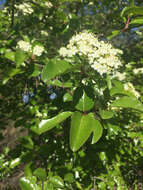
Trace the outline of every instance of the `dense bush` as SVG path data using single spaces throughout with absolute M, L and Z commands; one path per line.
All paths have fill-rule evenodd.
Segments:
M 142 65 L 143 60 L 142 56 L 143 22 L 142 1 L 120 1 L 116 0 L 108 1 L 83 1 L 79 0 L 29 1 L 0 1 L 0 63 L 0 101 L 1 105 L 0 112 L 1 127 L 0 132 L 0 189 L 42 190 L 79 189 L 83 190 L 108 189 L 126 190 L 143 188 L 142 174 L 143 148 L 142 140 L 143 136 L 142 126 L 143 116 L 142 76 L 143 72 Z

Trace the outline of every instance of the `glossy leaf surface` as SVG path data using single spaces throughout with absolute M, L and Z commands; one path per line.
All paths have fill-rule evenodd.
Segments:
M 15 60 L 15 52 L 10 51 L 10 52 L 5 53 L 5 58 L 6 58 L 14 62 Z
M 26 57 L 26 56 L 25 52 L 21 51 L 22 50 L 17 50 L 15 54 L 15 61 L 17 66 L 19 66 L 25 61 Z
M 93 120 L 94 122 L 94 117 L 93 113 L 87 114 L 89 115 L 84 115 L 79 112 L 75 112 L 72 116 L 71 122 L 70 137 L 70 146 L 72 150 L 73 151 L 77 151 L 86 141 L 90 135 L 93 130 L 94 123 Z
M 120 107 L 127 108 L 131 108 L 136 109 L 140 111 L 143 111 L 143 106 L 139 100 L 138 100 L 134 97 L 130 97 L 124 96 L 126 97 L 123 97 L 114 101 L 111 106 Z
M 138 17 L 140 18 L 136 18 L 131 21 L 130 24 L 138 25 L 142 25 L 143 23 L 143 17 Z
M 25 177 L 21 178 L 19 183 L 20 183 L 21 190 L 40 190 L 41 189 L 36 183 L 36 181 L 34 177 Z
M 114 113 L 112 111 L 106 110 L 100 110 L 99 112 L 102 119 L 109 119 L 113 117 Z
M 87 96 L 87 94 L 83 91 L 82 97 L 79 99 L 79 101 L 76 106 L 76 109 L 80 111 L 88 111 L 93 108 L 94 104 L 94 102 L 91 98 Z
M 45 83 L 48 79 L 49 80 L 60 74 L 64 73 L 65 71 L 71 68 L 71 66 L 68 62 L 63 60 L 59 60 L 53 59 L 54 60 L 50 60 L 44 68 L 42 72 L 42 79 Z
M 129 14 L 136 15 L 143 15 L 143 7 L 133 6 L 129 6 L 131 7 L 126 7 L 122 10 L 121 15 L 122 16 L 131 15 Z
M 49 178 L 49 181 L 53 184 L 55 188 L 64 188 L 64 182 L 61 177 L 57 176 L 53 176 Z
M 73 112 L 65 112 L 61 113 L 54 117 L 50 119 L 44 120 L 41 121 L 38 127 L 35 126 L 31 128 L 31 130 L 40 135 L 41 134 L 48 131 L 54 127 L 58 124 L 65 120 L 66 119 L 73 114 L 71 113 Z
M 99 121 L 94 119 L 93 123 L 94 123 L 93 135 L 92 140 L 92 144 L 96 143 L 101 137 L 103 132 L 103 128 L 100 122 Z
M 38 168 L 34 171 L 34 175 L 40 179 L 41 180 L 46 180 L 46 175 L 47 177 L 46 172 L 43 168 Z

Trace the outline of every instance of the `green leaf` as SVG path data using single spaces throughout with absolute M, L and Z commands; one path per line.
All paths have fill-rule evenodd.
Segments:
M 26 165 L 24 169 L 24 175 L 27 177 L 32 177 L 33 174 L 32 173 L 31 167 L 32 163 L 32 161 L 27 164 Z
M 103 128 L 99 121 L 94 119 L 93 123 L 94 122 L 93 136 L 92 140 L 92 144 L 96 143 L 101 137 L 103 132 Z
M 100 189 L 106 190 L 106 183 L 104 182 L 99 182 L 98 187 Z
M 76 182 L 77 188 L 81 190 L 83 190 L 82 186 L 81 185 L 77 180 Z
M 112 111 L 106 110 L 101 110 L 100 108 L 99 112 L 102 119 L 109 119 L 113 117 L 114 113 Z
M 92 182 L 89 186 L 88 184 L 88 187 L 83 190 L 91 190 L 93 186 Z
M 7 72 L 5 77 L 3 78 L 2 83 L 2 84 L 6 84 L 8 81 L 9 80 L 15 76 L 17 74 L 19 74 L 23 72 L 24 71 L 19 70 L 21 69 L 9 68 L 9 70 Z
M 135 15 L 133 16 L 138 15 L 143 15 L 143 7 L 133 6 L 128 6 L 130 7 L 126 7 L 122 10 L 121 15 L 121 17 L 123 17 L 127 15 Z
M 45 170 L 43 168 L 39 168 L 35 170 L 33 174 L 41 180 L 43 181 L 46 180 L 47 175 Z
M 99 157 L 102 161 L 108 160 L 107 159 L 106 152 L 100 152 Z
M 49 83 L 51 84 L 59 87 L 63 87 L 61 86 L 63 85 L 61 81 L 57 80 L 53 80 Z
M 5 58 L 6 58 L 14 62 L 15 60 L 15 52 L 10 51 L 10 52 L 5 53 Z
M 72 101 L 73 98 L 72 97 L 69 93 L 66 93 L 63 97 L 63 101 L 66 102 Z
M 70 135 L 70 146 L 72 150 L 73 151 L 77 151 L 86 141 L 89 137 L 92 131 L 93 131 L 94 124 L 93 120 L 94 122 L 94 117 L 93 113 L 89 113 L 88 115 L 83 115 L 79 112 L 75 112 L 72 116 L 71 122 Z
M 49 183 L 46 181 L 44 181 L 43 190 L 54 190 L 54 188 L 53 184 Z
M 17 166 L 21 163 L 21 159 L 19 158 L 17 158 L 15 159 L 10 162 L 10 166 L 8 167 L 13 168 Z
M 33 71 L 31 75 L 30 74 L 29 78 L 38 76 L 41 72 L 41 69 L 36 65 L 34 65 Z
M 82 96 L 79 100 L 79 101 L 76 106 L 76 109 L 80 111 L 88 111 L 93 108 L 94 104 L 94 101 L 90 98 L 89 98 L 85 92 L 84 90 Z
M 109 40 L 110 40 L 114 37 L 118 35 L 121 31 L 119 30 L 115 30 L 111 32 L 113 33 L 106 38 Z
M 56 188 L 64 188 L 64 183 L 61 177 L 57 176 L 53 176 L 49 178 L 49 182 L 51 182 L 54 186 Z
M 21 178 L 19 183 L 22 190 L 41 190 L 41 189 L 36 183 L 36 179 L 33 177 L 24 177 L 22 178 Z
M 22 144 L 23 147 L 24 145 L 24 147 L 29 149 L 33 149 L 34 145 L 34 144 L 30 136 L 23 136 L 25 137 L 20 137 L 19 139 Z
M 47 183 L 49 184 L 44 185 L 44 190 L 54 190 L 54 187 L 52 183 Z
M 73 86 L 73 83 L 69 81 L 68 81 L 64 83 L 64 88 L 69 88 Z
M 58 75 L 63 74 L 64 72 L 72 67 L 67 61 L 62 60 L 52 59 L 52 61 L 51 59 L 43 69 L 42 74 L 42 79 L 45 83 L 48 79 L 49 80 L 53 78 Z
M 72 112 L 64 112 L 62 113 L 61 113 L 58 115 L 50 119 L 44 120 L 41 121 L 38 127 L 35 126 L 31 128 L 31 130 L 40 135 L 41 134 L 48 131 L 54 127 L 58 124 L 65 120 L 67 118 L 72 115 Z
M 73 183 L 74 181 L 74 175 L 72 173 L 68 173 L 64 176 L 64 180 L 69 183 Z
M 134 0 L 129 0 L 129 4 L 130 6 L 134 6 Z
M 131 108 L 136 109 L 140 111 L 143 111 L 143 106 L 140 101 L 139 101 L 134 97 L 130 97 L 124 96 L 126 97 L 123 97 L 114 101 L 111 105 L 112 107 L 116 107 Z
M 15 54 L 15 61 L 17 66 L 20 66 L 25 60 L 27 56 L 26 56 L 25 52 L 21 51 L 22 50 L 17 50 Z
M 117 133 L 119 133 L 121 129 L 120 126 L 119 126 L 116 124 L 107 123 L 106 126 L 107 124 L 108 135 L 113 135 L 114 136 L 119 134 Z
M 111 77 L 109 76 L 107 76 L 106 80 L 108 89 L 110 90 L 112 87 Z
M 138 17 L 140 18 L 136 18 L 131 21 L 130 24 L 141 25 L 143 24 L 143 17 Z
M 125 92 L 123 84 L 119 81 L 113 81 L 114 86 L 110 89 L 110 95 L 112 96 L 116 94 L 125 94 L 126 96 L 126 92 Z

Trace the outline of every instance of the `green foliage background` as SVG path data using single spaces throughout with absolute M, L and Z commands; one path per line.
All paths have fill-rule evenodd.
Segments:
M 139 0 L 126 0 L 122 1 L 118 0 L 74 0 L 53 0 L 51 9 L 45 6 L 45 0 L 37 1 L 23 1 L 17 0 L 7 1 L 4 9 L 0 9 L 0 122 L 0 189 L 44 190 L 77 189 L 85 190 L 106 189 L 128 190 L 131 189 L 136 190 L 143 189 L 143 170 L 142 166 L 143 158 L 143 138 L 142 121 L 143 117 L 142 92 L 143 86 L 142 73 L 135 74 L 133 70 L 137 68 L 141 68 L 143 63 L 143 2 Z M 80 69 L 81 63 L 76 60 L 76 65 L 72 65 L 63 59 L 59 60 L 59 56 L 58 52 L 61 47 L 65 46 L 73 35 L 85 29 L 90 31 L 97 35 L 100 40 L 109 40 L 113 46 L 123 50 L 122 60 L 123 66 L 120 71 L 126 73 L 126 78 L 122 81 L 106 77 L 101 80 L 99 75 L 92 72 L 87 73 Z M 18 40 L 24 40 L 32 43 L 43 45 L 46 50 L 41 56 L 36 58 L 17 49 L 16 47 Z M 138 100 L 132 93 L 124 91 L 123 85 L 131 81 L 141 95 Z M 34 12 L 29 15 L 24 15 L 15 7 L 25 2 L 32 6 Z M 34 97 L 30 98 L 29 102 L 25 104 L 23 101 L 23 93 L 34 93 Z M 50 99 L 51 92 L 49 88 L 50 84 L 57 97 L 53 100 Z M 48 36 L 40 34 L 43 30 L 48 32 Z M 104 90 L 102 96 L 97 91 L 102 89 Z M 87 79 L 87 85 L 84 85 L 81 81 Z M 112 102 L 110 109 L 108 109 L 108 101 Z M 97 86 L 91 81 L 96 80 Z M 115 111 L 111 108 L 116 106 Z M 96 126 L 95 130 L 91 126 Z

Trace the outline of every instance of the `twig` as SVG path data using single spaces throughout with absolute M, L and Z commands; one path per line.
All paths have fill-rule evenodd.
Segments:
M 128 15 L 128 19 L 126 23 L 125 22 L 125 26 L 122 30 L 122 32 L 126 32 L 124 31 L 127 30 L 129 26 L 130 21 L 130 17 Z
M 97 190 L 95 189 L 96 181 L 96 177 L 93 178 L 94 181 L 93 186 L 94 184 L 93 189 L 93 190 Z
M 104 182 L 107 182 L 105 180 L 99 177 L 94 176 L 93 178 L 96 179 L 98 179 Z

